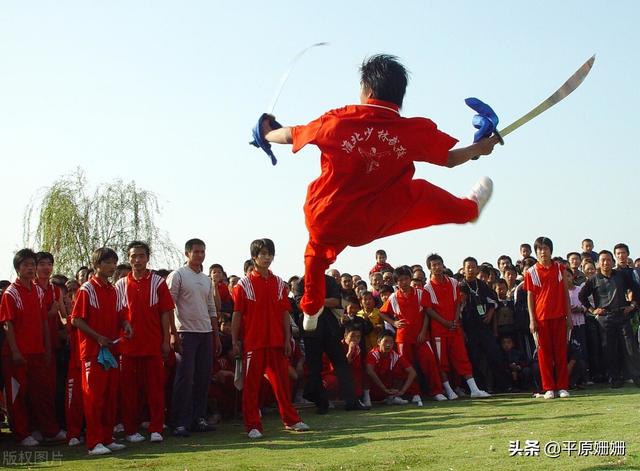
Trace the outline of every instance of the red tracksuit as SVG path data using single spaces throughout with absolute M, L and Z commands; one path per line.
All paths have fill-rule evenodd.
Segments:
M 467 354 L 461 322 L 458 319 L 458 327 L 453 331 L 448 329 L 437 321 L 433 320 L 431 324 L 431 339 L 439 364 L 441 371 L 447 373 L 452 369 L 461 376 L 472 376 L 472 367 Z M 453 278 L 446 276 L 442 281 L 432 278 L 425 286 L 425 291 L 429 294 L 432 308 L 445 320 L 453 321 L 456 317 L 457 308 L 460 301 L 460 292 L 459 283 Z
M 17 280 L 5 290 L 0 306 L 0 322 L 11 321 L 18 349 L 25 360 L 25 364 L 17 365 L 13 363 L 8 342 L 5 340 L 2 351 L 3 359 L 2 364 L 7 406 L 11 427 L 18 441 L 22 441 L 35 429 L 40 430 L 46 438 L 55 436 L 60 430 L 55 418 L 54 397 L 42 384 L 49 384 L 49 369 L 54 358 L 47 364 L 45 360 L 45 349 L 44 336 L 48 335 L 47 311 L 44 306 L 44 291 L 34 283 L 27 287 Z M 34 418 L 34 423 L 30 423 L 30 417 Z
M 113 428 L 116 424 L 119 372 L 117 367 L 106 370 L 97 361 L 100 346 L 94 339 L 78 329 L 79 349 L 82 371 L 83 404 L 86 422 L 86 445 L 89 450 L 94 448 L 99 443 L 106 445 L 112 443 Z M 83 284 L 78 291 L 71 317 L 83 319 L 93 330 L 111 340 L 119 338 L 122 323 L 124 319 L 124 311 L 117 308 L 119 303 L 115 288 L 109 283 L 93 275 L 90 280 Z
M 407 369 L 411 367 L 408 361 L 400 354 L 392 350 L 386 355 L 380 351 L 379 347 L 374 348 L 376 349 L 371 350 L 367 356 L 367 364 L 373 366 L 375 373 L 387 389 L 397 389 L 401 388 L 406 380 L 408 374 Z M 371 380 L 370 396 L 372 400 L 377 401 L 385 399 L 388 395 L 382 390 Z M 419 390 L 415 380 L 406 391 L 404 395 L 413 395 L 418 394 Z
M 399 352 L 409 364 L 418 366 L 425 377 L 429 388 L 429 394 L 433 396 L 443 393 L 442 381 L 436 360 L 432 349 L 428 341 L 418 342 L 417 338 L 422 328 L 425 318 L 424 309 L 431 307 L 429 298 L 421 288 L 412 288 L 409 292 L 405 293 L 400 290 L 392 294 L 381 308 L 380 312 L 404 321 L 405 325 L 397 330 L 396 344 Z
M 81 434 L 84 417 L 82 394 L 82 369 L 79 350 L 77 329 L 68 322 L 67 327 L 70 349 L 70 356 L 67 377 L 67 387 L 65 393 L 65 414 L 68 439 L 75 438 L 79 438 Z
M 136 434 L 142 420 L 141 413 L 143 404 L 141 399 L 146 398 L 150 417 L 149 432 L 161 433 L 164 425 L 165 411 L 165 397 L 164 393 L 165 373 L 161 349 L 164 336 L 161 320 L 162 314 L 173 310 L 174 304 L 164 278 L 148 270 L 141 279 L 135 279 L 131 273 L 117 281 L 116 288 L 120 304 L 117 308 L 124 310 L 125 316 L 131 325 L 134 333 L 132 339 L 124 339 L 121 344 L 121 366 L 120 383 L 122 402 L 122 418 L 126 436 Z
M 471 200 L 459 198 L 424 180 L 414 180 L 414 161 L 423 161 L 445 166 L 448 158 L 448 152 L 458 141 L 439 130 L 433 122 L 424 118 L 402 118 L 396 104 L 378 100 L 369 100 L 366 104 L 346 106 L 326 113 L 309 124 L 292 128 L 293 152 L 297 152 L 307 144 L 315 144 L 321 150 L 321 175 L 309 185 L 304 209 L 309 240 L 305 253 L 305 289 L 300 308 L 307 314 L 315 314 L 323 307 L 325 290 L 324 273 L 340 252 L 348 246 L 361 246 L 383 237 L 435 225 L 449 223 L 465 223 L 476 218 L 478 214 L 477 203 Z M 379 211 L 382 206 L 393 208 L 393 211 Z
M 269 272 L 266 279 L 255 270 L 247 276 L 241 279 L 234 289 L 234 312 L 239 312 L 242 316 L 243 359 L 245 376 L 242 394 L 242 405 L 245 427 L 248 432 L 252 429 L 263 430 L 258 407 L 262 376 L 266 373 L 276 398 L 283 423 L 288 426 L 294 425 L 301 420 L 291 401 L 291 392 L 288 368 L 289 363 L 284 354 L 285 335 L 284 314 L 291 308 L 286 282 Z
M 567 317 L 569 311 L 566 300 L 566 288 L 564 284 L 564 265 L 554 262 L 547 268 L 539 262 L 525 272 L 524 285 L 525 290 L 535 295 L 535 317 L 537 322 L 538 352 L 538 358 L 543 390 L 548 391 L 568 389 L 569 383 L 567 364 Z

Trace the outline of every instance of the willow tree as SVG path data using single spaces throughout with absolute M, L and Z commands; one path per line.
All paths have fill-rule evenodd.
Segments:
M 75 173 L 63 176 L 50 187 L 43 189 L 26 208 L 24 222 L 24 244 L 53 253 L 56 258 L 56 271 L 69 274 L 74 273 L 80 266 L 89 264 L 92 251 L 96 248 L 105 246 L 114 249 L 124 261 L 127 244 L 133 240 L 142 240 L 151 244 L 153 264 L 171 267 L 180 263 L 180 252 L 170 242 L 168 236 L 155 225 L 154 218 L 160 211 L 157 196 L 153 193 L 140 188 L 132 181 L 128 183 L 118 180 L 100 185 L 92 192 L 89 187 L 83 171 L 79 168 Z

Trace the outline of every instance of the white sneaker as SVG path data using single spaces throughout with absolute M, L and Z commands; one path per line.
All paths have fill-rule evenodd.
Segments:
M 114 433 L 120 433 L 124 432 L 124 426 L 121 422 L 114 427 Z
M 492 395 L 483 390 L 479 390 L 471 392 L 471 398 L 488 398 Z
M 472 188 L 468 197 L 470 199 L 476 202 L 478 206 L 478 217 L 479 217 L 483 209 L 489 200 L 492 194 L 493 190 L 493 183 L 490 178 L 485 176 L 480 178 L 475 184 Z
M 409 403 L 409 401 L 397 396 L 389 396 L 385 402 L 389 405 L 405 405 Z
M 264 437 L 263 436 L 263 434 L 257 429 L 251 429 L 248 433 L 248 438 L 252 439 L 256 439 Z
M 301 421 L 293 425 L 289 426 L 285 426 L 285 429 L 288 430 L 299 432 L 309 431 L 310 427 L 305 423 Z
M 80 438 L 74 437 L 70 439 L 68 443 L 68 446 L 72 447 L 81 444 Z
M 545 392 L 543 398 L 546 399 L 554 399 L 555 397 L 554 391 L 550 390 Z
M 562 389 L 564 390 L 559 390 L 559 397 L 561 398 L 565 398 L 570 397 L 570 393 L 566 390 Z
M 445 395 L 441 394 L 436 394 L 438 395 L 433 396 L 433 399 L 437 401 L 447 401 L 448 399 Z
M 414 395 L 411 400 L 412 401 L 410 402 L 415 404 L 419 407 L 423 407 L 423 403 L 421 398 L 420 395 Z
M 303 313 L 303 329 L 310 332 L 316 330 L 319 315 L 321 314 L 324 308 L 321 308 L 316 314 L 310 315 L 306 313 Z
M 90 455 L 103 455 L 111 453 L 111 450 L 103 445 L 102 443 L 98 443 L 94 448 L 88 451 L 89 456 Z
M 369 391 L 367 390 L 363 395 L 362 404 L 366 407 L 372 407 L 372 405 Z
M 19 445 L 21 446 L 28 447 L 37 446 L 41 443 L 33 437 L 34 436 L 29 435 L 21 441 Z
M 67 437 L 67 432 L 61 429 L 55 436 L 49 438 L 45 438 L 45 441 L 50 442 L 59 442 L 66 441 Z
M 126 445 L 117 443 L 115 441 L 105 446 L 111 451 L 118 451 L 122 450 L 126 448 Z
M 152 432 L 150 435 L 150 442 L 155 443 L 163 442 L 163 437 L 160 433 L 156 432 Z
M 145 437 L 143 436 L 139 433 L 134 433 L 136 434 L 128 435 L 124 438 L 129 442 L 133 443 L 137 443 L 141 442 L 145 440 Z
M 451 393 L 447 393 L 447 396 L 448 400 L 454 400 L 458 399 L 459 396 L 454 392 L 452 391 Z

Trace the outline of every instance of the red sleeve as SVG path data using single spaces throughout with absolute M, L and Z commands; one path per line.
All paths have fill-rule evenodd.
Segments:
M 388 300 L 386 301 L 385 301 L 381 308 L 379 310 L 381 313 L 392 316 L 392 318 L 395 314 Z
M 246 297 L 244 290 L 240 284 L 237 284 L 234 288 L 233 294 L 234 308 L 234 312 L 244 313 L 245 309 L 245 305 Z
M 175 305 L 174 303 L 167 285 L 165 281 L 162 281 L 158 286 L 157 290 L 158 298 L 159 309 L 161 313 L 163 313 L 174 309 Z
M 2 296 L 2 300 L 0 304 L 0 322 L 8 321 L 12 321 L 15 317 L 16 311 L 16 306 L 15 301 L 13 297 L 5 293 Z
M 77 294 L 76 298 L 71 315 L 72 318 L 78 318 L 85 319 L 89 317 L 89 296 L 87 292 L 80 289 Z
M 427 291 L 423 290 L 422 292 L 421 301 L 420 305 L 425 309 L 434 307 L 433 306 L 429 293 Z M 459 296 L 459 292 L 458 290 L 458 294 Z
M 282 310 L 282 312 L 290 312 L 292 308 L 291 307 L 291 303 L 288 297 L 289 292 L 286 286 L 283 290 L 282 297 L 280 301 L 280 307 Z
M 415 118 L 418 123 L 418 130 L 415 135 L 420 136 L 419 146 L 420 152 L 414 160 L 427 162 L 442 166 L 446 166 L 448 158 L 448 152 L 458 142 L 458 140 L 439 130 L 434 122 L 425 118 Z
M 324 116 L 323 116 L 305 125 L 299 125 L 291 128 L 292 139 L 293 141 L 292 152 L 295 153 L 301 149 L 307 144 L 315 144 L 316 137 L 322 126 Z
M 403 355 L 400 355 L 399 359 L 395 367 L 396 368 L 398 368 L 404 370 L 405 370 L 412 366 L 409 363 L 404 357 Z
M 532 281 L 531 276 L 528 271 L 526 271 L 524 277 L 524 285 L 523 289 L 528 292 L 530 292 L 534 291 L 534 287 Z
M 373 354 L 373 350 L 367 354 L 366 363 L 370 365 L 375 366 L 377 365 L 377 360 L 375 356 Z

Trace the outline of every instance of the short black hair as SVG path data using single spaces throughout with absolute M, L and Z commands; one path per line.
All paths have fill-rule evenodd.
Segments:
M 49 252 L 43 251 L 39 251 L 41 252 L 36 253 L 36 264 L 43 260 L 47 260 L 51 262 L 51 264 L 54 264 L 54 256 Z
M 506 280 L 505 280 L 501 278 L 493 282 L 492 287 L 494 290 L 497 285 L 501 285 L 501 284 L 505 286 L 506 287 L 508 287 Z
M 437 253 L 433 253 L 428 256 L 426 260 L 426 264 L 428 269 L 431 270 L 431 262 L 434 261 L 439 261 L 444 264 L 443 258 L 438 254 Z
M 275 247 L 274 243 L 271 239 L 265 238 L 257 239 L 252 242 L 250 246 L 250 253 L 252 258 L 258 257 L 258 256 L 263 249 L 266 249 L 271 256 L 275 256 Z
M 113 260 L 118 261 L 118 255 L 113 249 L 105 247 L 95 249 L 91 256 L 93 268 L 97 268 L 99 264 L 105 261 L 109 260 Z
M 566 254 L 566 258 L 567 260 L 572 256 L 574 255 L 578 257 L 579 258 L 581 258 L 581 255 L 577 252 L 573 251 Z
M 380 333 L 377 338 L 378 341 L 382 340 L 383 338 L 388 336 L 393 338 L 395 341 L 395 333 L 390 330 L 386 329 L 381 332 Z
M 544 236 L 539 236 L 534 242 L 534 250 L 537 252 L 540 247 L 545 246 L 549 247 L 551 253 L 553 253 L 553 242 L 548 237 Z
M 612 252 L 608 250 L 604 249 L 605 250 L 601 250 L 598 254 L 598 258 L 599 257 L 604 254 L 608 255 L 611 257 L 612 261 L 616 259 L 615 258 Z
M 345 272 L 340 275 L 341 280 L 343 278 L 353 278 L 352 275 L 346 272 Z
M 0 292 L 5 292 L 3 291 L 11 285 L 11 282 L 8 280 L 0 280 Z
M 196 238 L 192 238 L 194 239 L 189 239 L 185 244 L 185 252 L 190 252 L 192 251 L 194 246 L 196 245 L 200 245 L 204 247 L 206 250 L 206 246 L 205 242 L 200 239 Z
M 344 324 L 344 333 L 345 337 L 348 333 L 355 332 L 361 332 L 360 326 L 354 322 L 348 322 Z
M 127 247 L 126 252 L 128 256 L 130 250 L 134 248 L 140 248 L 144 249 L 147 256 L 148 257 L 150 257 L 150 246 L 145 242 L 137 240 L 134 240 L 127 245 Z
M 28 259 L 32 259 L 36 265 L 37 255 L 32 249 L 25 248 L 16 252 L 13 259 L 13 265 L 15 270 L 17 271 L 22 263 Z
M 410 278 L 414 277 L 410 267 L 406 265 L 401 265 L 403 266 L 396 267 L 393 272 L 393 279 L 397 282 L 400 277 L 403 276 L 407 276 Z
M 628 245 L 624 243 L 619 243 L 614 246 L 614 252 L 619 249 L 625 250 L 628 255 L 630 252 Z
M 471 256 L 468 257 L 466 257 L 463 261 L 463 266 L 467 263 L 468 263 L 472 262 L 476 264 L 477 267 L 478 263 L 477 259 Z
M 520 245 L 520 249 L 524 248 L 528 248 L 530 252 L 531 250 L 532 249 L 530 244 L 528 243 L 523 243 Z
M 245 261 L 243 265 L 243 274 L 246 274 L 249 269 L 253 269 L 255 265 L 253 259 L 249 259 Z
M 209 267 L 209 275 L 211 275 L 212 271 L 216 268 L 217 268 L 224 273 L 224 270 L 221 264 L 215 263 Z
M 506 260 L 511 264 L 513 263 L 511 257 L 507 255 L 501 255 L 497 260 L 497 265 L 499 265 L 501 260 Z
M 394 293 L 394 288 L 386 284 L 382 284 L 384 285 L 381 285 L 379 291 L 378 291 L 380 294 L 385 293 Z
M 594 244 L 593 240 L 589 238 L 586 238 L 582 240 L 582 243 L 587 242 L 591 243 L 592 245 Z
M 387 255 L 385 250 L 381 249 L 380 249 L 375 252 L 376 257 L 377 256 L 380 255 L 384 255 L 386 257 Z
M 479 273 L 484 275 L 489 276 L 491 275 L 494 269 L 491 267 L 485 265 L 481 265 L 479 268 Z
M 408 73 L 405 67 L 401 64 L 396 56 L 384 54 L 376 54 L 365 59 L 360 66 L 361 80 L 361 86 L 367 91 L 371 92 L 375 99 L 391 102 L 401 108 L 406 90 L 408 79 Z

